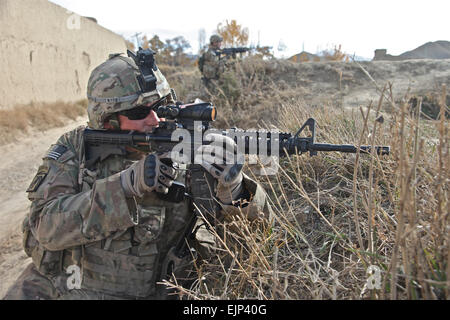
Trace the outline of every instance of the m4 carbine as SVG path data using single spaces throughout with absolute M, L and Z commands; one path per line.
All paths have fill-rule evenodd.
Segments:
M 172 137 L 182 137 L 191 141 L 182 141 L 186 145 L 191 145 L 191 162 L 194 162 L 195 151 L 200 145 L 210 143 L 207 141 L 197 141 L 196 136 L 209 132 L 220 133 L 231 137 L 243 139 L 244 147 L 240 149 L 246 154 L 260 154 L 263 145 L 268 156 L 279 156 L 308 153 L 312 156 L 319 152 L 334 151 L 348 153 L 355 153 L 359 150 L 355 145 L 315 143 L 315 129 L 316 121 L 312 118 L 308 119 L 295 135 L 276 131 L 258 130 L 240 130 L 235 128 L 221 131 L 211 131 L 211 124 L 216 118 L 216 108 L 209 103 L 197 103 L 186 105 L 158 106 L 155 111 L 159 117 L 169 120 L 160 122 L 158 127 L 150 133 L 143 133 L 126 131 L 94 130 L 87 128 L 84 132 L 84 139 L 86 150 L 87 167 L 94 165 L 99 159 L 103 159 L 112 154 L 123 154 L 124 146 L 132 147 L 149 152 L 171 152 L 175 146 L 180 144 L 182 139 Z M 390 146 L 375 146 L 375 152 L 379 155 L 388 155 L 390 151 Z M 360 153 L 371 153 L 372 146 L 359 146 Z M 299 136 L 307 127 L 311 133 L 310 137 Z M 274 154 L 272 149 L 274 145 L 278 145 L 279 154 Z

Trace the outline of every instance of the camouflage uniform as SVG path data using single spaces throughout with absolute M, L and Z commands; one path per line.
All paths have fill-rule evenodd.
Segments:
M 202 72 L 202 81 L 207 92 L 202 93 L 202 97 L 205 96 L 209 98 L 213 96 L 217 95 L 216 89 L 218 88 L 221 75 L 224 73 L 228 65 L 226 59 L 221 59 L 219 49 L 220 51 L 220 45 L 218 45 L 223 39 L 217 35 L 212 35 L 210 39 L 210 43 L 209 47 L 207 51 L 203 53 L 202 58 L 203 63 Z
M 84 126 L 65 134 L 48 150 L 38 171 L 27 191 L 31 204 L 30 211 L 23 223 L 24 249 L 28 256 L 32 257 L 33 264 L 28 267 L 6 294 L 5 299 L 159 299 L 165 297 L 164 289 L 155 285 L 162 277 L 161 270 L 167 253 L 183 235 L 185 227 L 192 215 L 190 200 L 174 203 L 161 200 L 154 191 L 141 198 L 127 198 L 120 183 L 120 172 L 142 157 L 142 153 L 134 151 L 121 155 L 110 155 L 91 168 L 86 168 L 83 138 Z M 241 209 L 231 205 L 221 205 L 219 212 L 225 217 L 242 212 L 250 219 L 257 219 L 268 215 L 270 211 L 263 188 L 244 175 L 243 186 L 251 195 L 251 201 L 247 207 Z M 81 288 L 73 289 L 68 284 L 73 265 L 81 269 Z M 176 180 L 185 182 L 185 170 L 180 169 Z M 90 99 L 90 111 L 103 105 Z M 120 108 L 121 102 L 116 101 L 113 108 Z M 114 88 L 113 80 L 108 88 Z M 90 113 L 91 124 L 93 119 Z
M 216 49 L 210 47 L 203 55 L 204 62 L 203 67 L 203 77 L 208 80 L 218 80 L 221 74 L 225 71 L 226 65 L 225 60 L 219 59 L 219 55 Z

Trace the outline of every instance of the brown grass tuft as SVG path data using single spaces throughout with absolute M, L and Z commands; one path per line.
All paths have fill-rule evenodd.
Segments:
M 75 103 L 58 102 L 52 103 L 31 103 L 27 105 L 21 105 L 17 106 L 12 109 L 0 110 L 0 145 L 16 140 L 16 138 L 27 132 L 28 128 L 34 128 L 40 130 L 45 130 L 50 128 L 62 126 L 68 120 L 74 120 L 78 117 L 86 114 L 87 106 L 87 100 L 82 100 Z

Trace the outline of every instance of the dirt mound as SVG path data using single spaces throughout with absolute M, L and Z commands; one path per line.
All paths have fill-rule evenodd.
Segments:
M 372 60 L 382 60 L 397 61 L 415 59 L 450 59 L 450 41 L 437 41 L 435 42 L 429 42 L 413 50 L 402 53 L 401 55 L 395 56 L 388 54 L 386 49 L 379 49 L 375 50 L 375 56 Z
M 413 50 L 404 53 L 398 56 L 404 59 L 450 59 L 450 41 L 437 41 L 435 42 L 429 42 Z

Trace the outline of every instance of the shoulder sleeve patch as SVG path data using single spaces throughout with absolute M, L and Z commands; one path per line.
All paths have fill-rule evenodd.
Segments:
M 49 167 L 44 165 L 41 165 L 39 168 L 37 173 L 30 184 L 26 192 L 35 192 L 38 188 L 47 175 L 49 171 Z
M 44 159 L 49 159 L 58 160 L 68 149 L 68 148 L 62 145 L 52 145 L 45 155 Z

